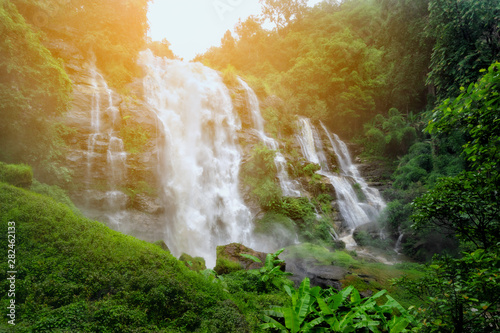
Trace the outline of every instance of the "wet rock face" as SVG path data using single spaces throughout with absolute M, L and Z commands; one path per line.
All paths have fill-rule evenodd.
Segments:
M 90 57 L 80 50 L 62 40 L 50 39 L 47 46 L 53 54 L 65 60 L 65 68 L 73 84 L 72 101 L 71 107 L 59 120 L 68 130 L 64 137 L 67 145 L 65 165 L 73 174 L 70 194 L 74 202 L 88 217 L 98 219 L 114 229 L 151 241 L 162 239 L 164 226 L 160 215 L 164 212 L 155 194 L 159 192 L 154 188 L 158 182 L 156 165 L 158 153 L 157 140 L 162 134 L 158 129 L 156 113 L 143 100 L 142 79 L 137 79 L 127 87 L 128 94 L 123 96 L 107 85 L 105 79 L 93 65 L 84 60 Z M 129 141 L 133 139 L 138 130 L 148 139 L 130 152 Z
M 309 278 L 312 287 L 319 286 L 322 288 L 328 288 L 332 287 L 338 290 L 342 289 L 341 279 L 342 281 L 348 273 L 347 269 L 337 266 L 328 266 L 320 265 L 316 260 L 311 258 L 307 259 L 297 258 L 286 258 L 286 271 L 294 274 L 288 278 L 293 281 L 297 288 L 305 277 Z

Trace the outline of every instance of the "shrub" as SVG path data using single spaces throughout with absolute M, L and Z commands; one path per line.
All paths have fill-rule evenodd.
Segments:
M 52 185 L 44 184 L 39 182 L 34 178 L 30 190 L 32 191 L 52 198 L 58 202 L 62 203 L 69 207 L 74 213 L 80 214 L 80 210 L 77 208 L 69 197 L 65 190 L 56 185 Z
M 7 164 L 0 161 L 0 181 L 5 182 L 17 187 L 29 188 L 32 184 L 33 178 L 33 173 L 31 167 L 23 164 L 19 165 Z

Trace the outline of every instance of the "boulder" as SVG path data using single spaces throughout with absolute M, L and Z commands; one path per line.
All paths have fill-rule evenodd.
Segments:
M 170 252 L 169 248 L 168 247 L 164 241 L 162 240 L 160 240 L 153 243 L 154 244 L 158 246 L 163 250 L 169 252 Z
M 218 274 L 226 274 L 233 271 L 242 270 L 258 269 L 262 267 L 268 253 L 259 252 L 238 243 L 232 243 L 224 246 L 217 246 L 217 254 L 216 265 L 214 269 Z M 259 263 L 247 258 L 241 256 L 242 253 L 254 256 L 260 259 L 263 263 Z
M 312 258 L 293 258 L 291 257 L 286 259 L 286 271 L 294 274 L 289 279 L 293 281 L 297 288 L 305 277 L 309 278 L 312 287 L 319 286 L 322 288 L 328 288 L 332 287 L 338 290 L 342 289 L 341 279 L 342 281 L 348 273 L 346 269 L 338 266 L 330 265 L 319 265 L 319 262 Z

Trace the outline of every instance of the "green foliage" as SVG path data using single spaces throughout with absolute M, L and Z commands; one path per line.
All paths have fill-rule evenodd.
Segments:
M 437 226 L 451 230 L 460 241 L 463 248 L 472 249 L 458 258 L 436 257 L 422 280 L 414 281 L 403 279 L 400 284 L 422 298 L 426 306 L 422 311 L 421 316 L 428 332 L 494 332 L 499 330 L 498 313 L 499 292 L 498 287 L 500 231 L 498 192 L 500 188 L 500 177 L 498 173 L 498 149 L 496 143 L 500 134 L 497 114 L 499 102 L 498 84 L 499 80 L 498 70 L 499 64 L 494 63 L 477 84 L 471 84 L 464 93 L 452 101 L 446 100 L 437 108 L 427 129 L 435 135 L 441 135 L 457 131 L 467 137 L 462 155 L 470 162 L 467 170 L 453 177 L 439 179 L 434 188 L 428 193 L 414 201 L 414 213 L 412 217 L 415 222 L 415 227 Z
M 314 208 L 307 198 L 303 197 L 296 198 L 294 197 L 286 197 L 281 201 L 279 211 L 283 215 L 295 220 L 305 218 L 305 217 L 314 213 Z
M 69 42 L 82 50 L 89 50 L 89 58 L 95 55 L 96 65 L 104 72 L 108 82 L 114 87 L 121 88 L 140 72 L 136 62 L 138 53 L 146 44 L 146 33 L 148 28 L 147 17 L 147 12 L 149 0 L 129 0 L 124 4 L 116 0 L 104 1 L 67 0 L 69 1 L 51 0 L 41 2 L 28 0 L 14 0 L 16 5 L 27 21 L 38 27 L 51 37 L 58 30 L 57 37 Z
M 56 201 L 64 204 L 70 208 L 75 214 L 81 214 L 80 210 L 77 208 L 69 197 L 66 191 L 56 185 L 50 185 L 41 183 L 34 179 L 30 189 L 33 192 L 41 194 L 45 196 L 50 197 Z
M 225 85 L 229 87 L 234 87 L 238 85 L 239 85 L 238 78 L 238 74 L 237 76 L 236 70 L 232 65 L 228 65 L 223 71 L 222 74 L 222 78 Z
M 363 230 L 353 233 L 353 237 L 356 242 L 358 246 L 365 247 L 370 246 L 375 248 L 384 249 L 390 249 L 390 251 L 393 251 L 391 247 L 391 241 L 388 239 L 382 239 L 378 237 L 373 237 L 367 232 Z
M 500 288 L 499 278 L 500 274 L 500 256 L 499 247 L 497 246 L 486 251 L 481 248 L 470 253 L 464 253 L 461 259 L 453 259 L 449 257 L 436 258 L 421 279 L 415 280 L 403 277 L 396 282 L 420 299 L 423 304 L 419 311 L 417 319 L 423 322 L 425 326 L 421 328 L 423 332 L 497 332 L 500 328 L 499 316 Z
M 25 163 L 32 166 L 37 177 L 43 180 L 53 180 L 54 173 L 59 171 L 58 163 L 61 157 L 55 118 L 63 113 L 69 105 L 69 97 L 71 90 L 71 83 L 63 68 L 61 61 L 56 59 L 42 44 L 38 35 L 19 13 L 11 1 L 1 1 L 0 6 L 0 29 L 2 33 L 0 44 L 0 114 L 2 121 L 0 128 L 0 159 L 9 163 Z
M 369 154 L 383 156 L 394 157 L 403 155 L 407 153 L 410 146 L 414 143 L 417 138 L 417 134 L 415 128 L 411 126 L 399 111 L 395 108 L 391 108 L 388 113 L 387 119 L 379 113 L 374 119 L 372 123 L 365 124 L 365 137 L 364 144 L 367 149 Z
M 500 208 L 497 192 L 500 187 L 500 176 L 494 171 L 481 170 L 480 172 L 465 172 L 455 177 L 442 179 L 430 192 L 415 200 L 413 205 L 415 211 L 411 218 L 415 221 L 414 227 L 437 226 L 451 230 L 462 242 L 472 242 L 475 247 L 486 249 L 495 245 L 499 241 L 500 229 L 500 222 L 499 218 Z
M 464 171 L 457 176 L 440 180 L 434 189 L 414 202 L 416 211 L 413 217 L 416 227 L 421 227 L 430 223 L 451 229 L 462 242 L 472 242 L 476 247 L 487 248 L 495 245 L 498 240 L 500 224 L 498 217 L 499 207 L 496 193 L 500 187 L 499 169 L 497 163 L 499 156 L 498 143 L 500 139 L 500 129 L 497 109 L 500 104 L 499 86 L 500 78 L 499 72 L 500 64 L 496 63 L 491 66 L 479 83 L 470 85 L 468 90 L 452 101 L 446 100 L 438 107 L 427 129 L 431 132 L 441 134 L 453 131 L 458 131 L 470 138 L 464 146 L 463 154 L 475 170 L 471 171 Z
M 387 107 L 394 107 L 407 113 L 417 112 L 426 107 L 428 90 L 425 82 L 429 70 L 432 50 L 435 40 L 427 35 L 424 31 L 428 21 L 429 12 L 428 8 L 429 0 L 380 0 L 383 24 L 382 29 L 373 33 L 376 43 L 385 49 L 384 58 L 388 65 L 386 71 L 387 86 L 384 90 L 385 96 L 378 102 Z
M 219 325 L 222 318 L 231 318 L 224 326 L 229 331 L 238 332 L 247 325 L 236 307 L 224 302 L 227 298 L 220 286 L 187 269 L 185 265 L 157 246 L 111 230 L 102 224 L 76 215 L 66 206 L 46 197 L 1 183 L 0 188 L 0 223 L 5 231 L 9 221 L 16 221 L 16 255 L 23 260 L 16 261 L 16 327 L 23 328 L 25 332 L 47 331 L 138 332 L 153 332 L 177 330 L 194 331 Z M 8 288 L 6 260 L 2 265 L 0 288 Z M 9 300 L 5 293 L 0 300 L 1 307 L 6 307 Z M 2 246 L 7 248 L 6 234 L 0 238 Z M 1 321 L 2 326 L 7 325 L 5 316 Z
M 290 218 L 278 213 L 274 212 L 266 212 L 263 218 L 259 219 L 260 220 L 255 221 L 256 226 L 254 232 L 264 234 L 268 234 L 272 233 L 274 229 L 278 228 L 282 228 L 290 232 L 290 233 L 294 233 L 295 224 Z
M 360 202 L 366 202 L 367 199 L 366 196 L 362 190 L 360 185 L 359 183 L 356 183 L 352 184 L 352 187 L 355 192 L 357 197 Z
M 193 257 L 185 253 L 183 253 L 179 258 L 179 260 L 185 263 L 188 268 L 194 271 L 198 272 L 203 271 L 207 269 L 206 266 L 204 258 L 200 257 Z
M 276 167 L 274 163 L 275 151 L 271 150 L 261 143 L 255 145 L 251 153 L 250 159 L 242 165 L 242 174 L 243 182 L 249 186 L 255 199 L 257 199 L 260 205 L 267 210 L 279 207 L 282 193 L 280 188 L 276 181 Z
M 307 163 L 302 169 L 298 176 L 302 175 L 312 177 L 315 175 L 315 172 L 320 170 L 321 168 L 321 166 L 317 164 L 313 163 Z
M 322 291 L 318 286 L 311 289 L 309 279 L 305 278 L 302 282 L 298 290 L 294 290 L 289 287 L 284 286 L 291 299 L 292 306 L 276 307 L 271 310 L 265 311 L 263 329 L 278 329 L 284 332 L 324 332 L 328 331 L 339 332 L 352 332 L 360 330 L 375 332 L 387 331 L 394 332 L 408 332 L 407 328 L 413 328 L 412 331 L 417 331 L 421 325 L 415 320 L 414 316 L 405 309 L 383 290 L 368 298 L 362 299 L 356 289 L 351 286 L 339 292 L 330 288 Z M 379 305 L 382 295 L 386 298 L 385 303 Z
M 5 164 L 7 163 L 0 162 L 0 182 L 8 183 L 14 186 L 19 187 L 27 188 L 31 187 L 33 180 L 33 173 L 31 167 L 23 164 L 21 165 Z
M 286 272 L 282 271 L 282 265 L 285 261 L 278 258 L 280 254 L 284 251 L 284 248 L 279 250 L 274 253 L 268 253 L 262 268 L 259 269 L 260 279 L 263 283 L 266 291 L 270 290 L 272 286 L 279 289 L 284 285 L 292 283 L 284 277 L 293 274 Z M 257 263 L 263 263 L 259 258 L 248 254 L 242 253 L 240 255 L 245 258 L 249 259 Z
M 162 41 L 149 41 L 147 45 L 147 46 L 152 52 L 155 56 L 170 59 L 175 59 L 176 57 L 173 52 L 170 48 L 171 44 L 167 39 L 162 39 Z
M 462 94 L 453 99 L 445 99 L 436 109 L 427 130 L 432 133 L 438 132 L 439 133 L 448 134 L 454 131 L 459 131 L 465 135 L 467 139 L 463 147 L 466 158 L 476 168 L 481 165 L 487 163 L 496 163 L 500 158 L 500 123 L 498 120 L 498 109 L 500 106 L 500 63 L 497 62 L 489 66 L 488 70 L 481 70 L 486 74 L 476 83 L 471 83 L 467 89 L 461 88 Z
M 294 20 L 301 19 L 307 7 L 307 3 L 306 0 L 293 0 L 289 1 L 277 0 L 259 0 L 259 2 L 262 6 L 263 17 L 273 23 L 278 31 L 282 30 Z
M 350 266 L 356 265 L 357 261 L 348 253 L 344 251 L 334 251 L 332 252 L 323 246 L 310 243 L 303 243 L 296 246 L 288 247 L 287 250 L 285 260 L 288 258 L 299 258 L 303 259 L 307 258 L 316 260 L 319 264 L 323 265 L 327 265 L 334 264 L 334 265 L 346 268 L 350 268 Z
M 441 98 L 453 96 L 460 86 L 466 86 L 477 81 L 479 70 L 488 66 L 497 59 L 500 52 L 500 37 L 498 33 L 500 26 L 498 18 L 500 11 L 500 4 L 495 0 L 474 1 L 470 0 L 463 1 L 455 0 L 430 0 L 429 5 L 429 19 L 427 31 L 430 36 L 436 39 L 431 60 L 431 70 L 428 77 L 428 83 L 436 86 L 438 94 Z

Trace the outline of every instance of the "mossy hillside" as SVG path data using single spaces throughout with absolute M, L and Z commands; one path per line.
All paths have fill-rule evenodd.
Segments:
M 247 323 L 235 305 L 228 301 L 220 286 L 211 283 L 200 275 L 191 271 L 167 252 L 157 246 L 111 230 L 102 224 L 77 215 L 64 205 L 44 196 L 5 184 L 0 182 L 0 222 L 2 230 L 7 231 L 7 221 L 16 221 L 16 332 L 68 331 L 75 332 L 146 332 L 189 331 L 214 332 L 247 331 Z M 3 261 L 0 287 L 7 291 L 7 262 Z M 1 237 L 1 247 L 7 249 L 7 239 L 5 231 Z M 9 300 L 4 293 L 0 306 L 6 307 Z M 4 316 L 0 321 L 0 326 L 8 327 Z
M 0 161 L 0 182 L 5 182 L 19 187 L 28 188 L 32 185 L 33 179 L 33 172 L 30 166 L 23 164 L 19 165 L 11 164 L 7 164 Z

